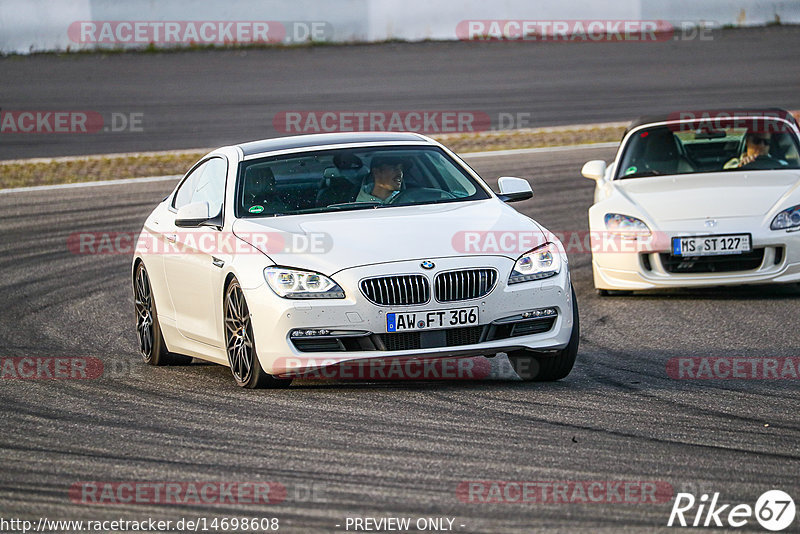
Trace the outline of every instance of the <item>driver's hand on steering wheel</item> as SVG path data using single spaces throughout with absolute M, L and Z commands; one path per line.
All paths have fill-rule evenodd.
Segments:
M 743 167 L 751 163 L 761 156 L 757 154 L 752 154 L 750 155 L 746 155 L 740 158 L 739 162 L 738 167 Z

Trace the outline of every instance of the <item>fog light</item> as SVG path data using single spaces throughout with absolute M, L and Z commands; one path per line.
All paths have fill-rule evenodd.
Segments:
M 522 318 L 525 319 L 533 318 L 546 317 L 557 315 L 557 312 L 555 308 L 543 308 L 522 313 Z
M 297 337 L 305 337 L 326 336 L 332 333 L 327 329 L 296 329 L 291 331 L 290 332 L 290 337 L 294 338 Z

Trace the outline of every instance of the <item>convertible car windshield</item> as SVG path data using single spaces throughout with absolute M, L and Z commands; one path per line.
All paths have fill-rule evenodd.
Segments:
M 274 156 L 242 162 L 238 174 L 236 211 L 238 217 L 261 217 L 348 210 L 486 199 L 490 194 L 443 151 L 435 147 L 371 147 L 310 152 L 286 156 Z
M 696 173 L 783 169 L 798 169 L 800 165 L 797 140 L 791 132 L 761 132 L 740 128 L 698 129 L 693 130 L 672 125 L 646 128 L 637 131 L 629 140 L 616 176 L 623 179 L 651 176 Z

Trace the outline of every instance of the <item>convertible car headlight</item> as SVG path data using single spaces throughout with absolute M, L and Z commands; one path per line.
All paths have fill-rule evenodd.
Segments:
M 800 228 L 800 205 L 798 205 L 784 210 L 777 214 L 769 227 L 773 230 L 778 230 Z
M 561 262 L 557 248 L 553 243 L 547 243 L 522 255 L 516 262 L 509 277 L 508 284 L 512 284 L 541 279 L 550 277 L 555 275 L 560 271 Z
M 648 226 L 641 220 L 637 218 L 625 215 L 612 213 L 607 213 L 604 219 L 606 227 L 610 232 L 621 235 L 625 237 L 645 237 L 649 236 L 651 232 Z
M 264 272 L 267 283 L 277 295 L 284 298 L 295 299 L 329 298 L 340 299 L 346 297 L 343 289 L 329 278 L 319 273 L 278 267 L 267 267 Z

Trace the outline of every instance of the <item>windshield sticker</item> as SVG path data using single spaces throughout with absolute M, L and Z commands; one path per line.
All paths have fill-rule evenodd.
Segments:
M 624 174 L 625 176 L 636 173 L 638 170 L 639 169 L 635 166 L 632 166 L 627 169 L 626 170 Z
M 256 214 L 260 213 L 264 211 L 264 207 L 260 205 L 255 205 L 251 207 L 247 210 L 251 213 Z

